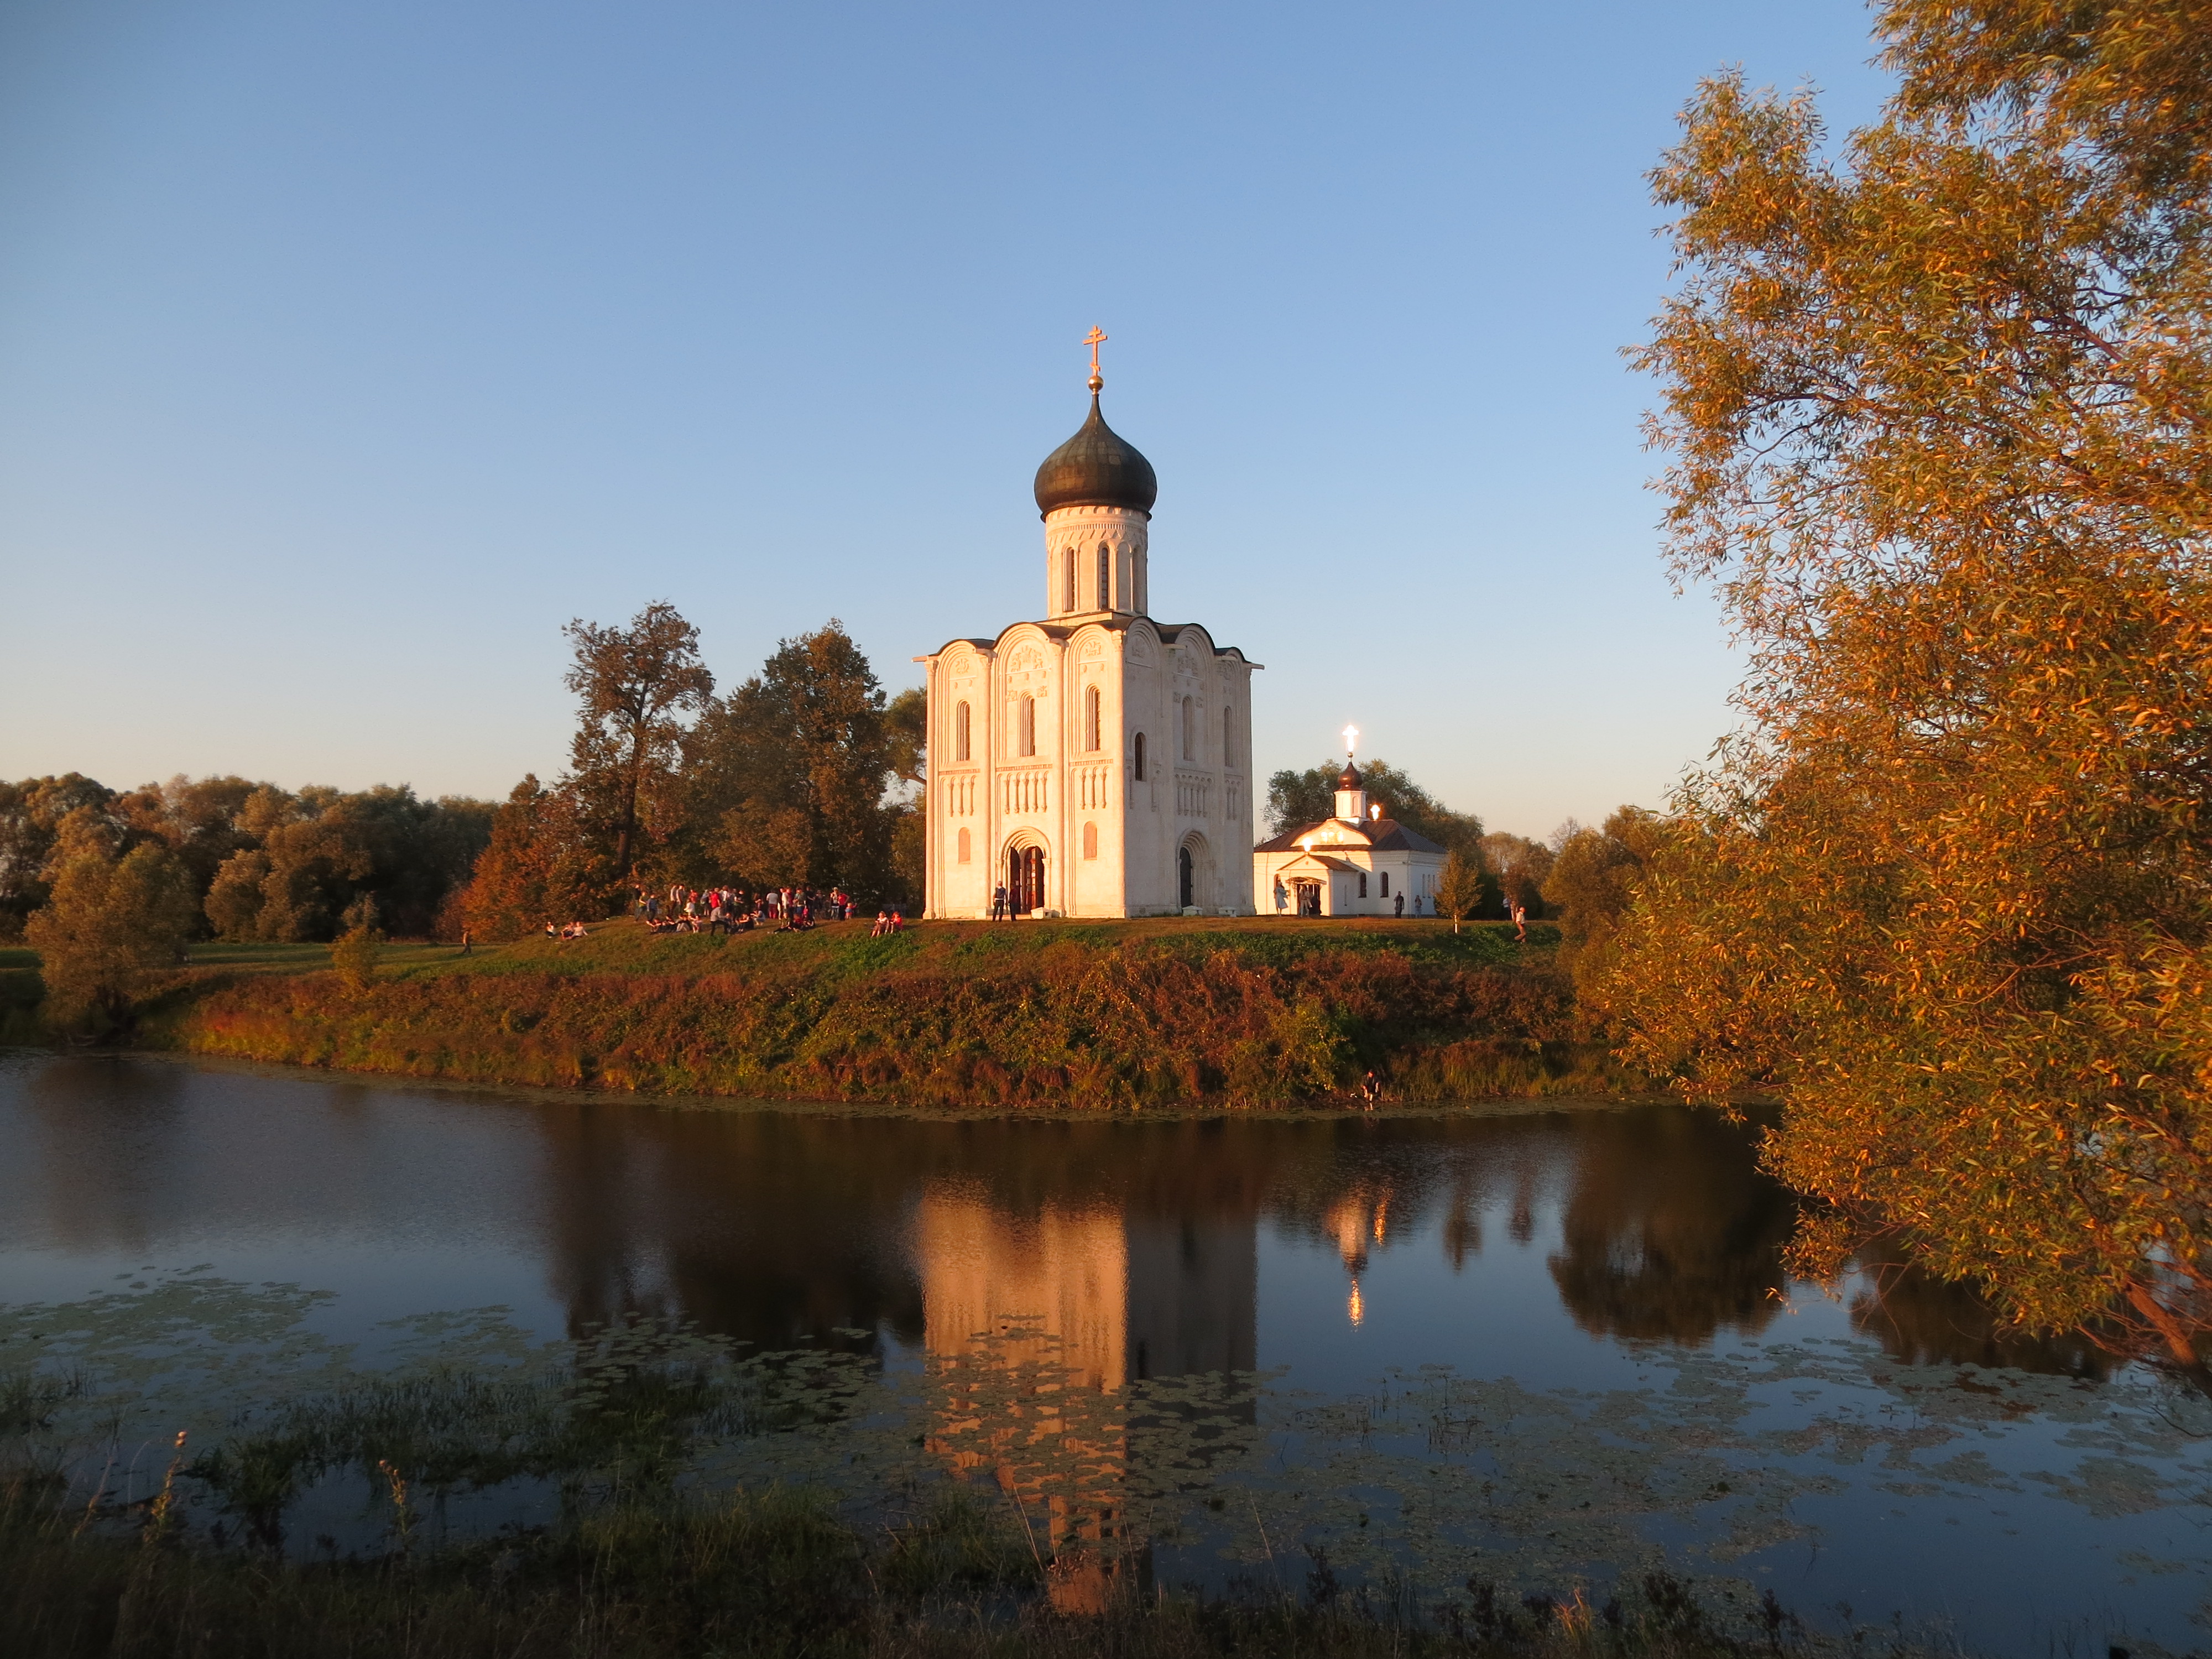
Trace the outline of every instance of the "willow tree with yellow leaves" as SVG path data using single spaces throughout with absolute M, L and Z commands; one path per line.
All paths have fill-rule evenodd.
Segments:
M 1875 124 L 1831 143 L 1811 94 L 1773 95 L 1725 76 L 1702 87 L 1654 181 L 1671 222 L 1680 279 L 1639 358 L 1662 387 L 1650 434 L 1668 453 L 1669 552 L 1680 577 L 1715 585 L 1749 652 L 1740 732 L 1682 791 L 1599 994 L 1633 1054 L 1705 1096 L 1771 1086 L 1785 1102 L 1771 1165 L 1826 1206 L 1799 1243 L 1808 1265 L 1829 1265 L 1870 1229 L 1905 1241 L 1936 1271 L 1976 1281 L 2025 1326 L 2089 1328 L 2199 1366 L 2212 1320 L 2212 5 L 2207 0 L 1893 0 L 1876 26 L 1897 88 Z

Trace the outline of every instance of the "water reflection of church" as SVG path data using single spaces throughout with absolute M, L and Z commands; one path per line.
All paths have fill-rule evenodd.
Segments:
M 1048 1203 L 1030 1215 L 1014 1212 L 962 1186 L 945 1182 L 926 1194 L 915 1219 L 916 1260 L 922 1283 L 927 1351 L 933 1356 L 958 1356 L 982 1334 L 1002 1338 L 1027 1328 L 1037 1353 L 1049 1348 L 1084 1385 L 1106 1390 L 1151 1377 L 1253 1368 L 1256 1322 L 1256 1217 L 1243 1215 L 1147 1215 L 1109 1200 L 1076 1209 Z
M 1065 1611 L 1099 1611 L 1117 1580 L 1149 1562 L 1149 1541 L 1127 1528 L 1131 1480 L 1142 1473 L 1130 1433 L 1128 1384 L 1189 1374 L 1249 1371 L 1255 1364 L 1256 1321 L 1256 1213 L 1152 1212 L 1105 1197 L 1022 1211 L 994 1201 L 969 1182 L 933 1182 L 917 1206 L 913 1238 L 924 1299 L 926 1348 L 940 1381 L 931 1444 L 956 1468 L 990 1472 L 1048 1540 L 1052 1601 Z

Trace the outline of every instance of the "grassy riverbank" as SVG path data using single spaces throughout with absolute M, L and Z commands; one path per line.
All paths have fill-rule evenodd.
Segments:
M 866 1100 L 981 1108 L 1042 1104 L 1127 1107 L 1198 1103 L 1268 1105 L 1344 1097 L 1370 1068 L 1402 1101 L 1595 1091 L 1622 1085 L 1597 1048 L 1577 1042 L 1569 983 L 1553 965 L 1550 929 L 1518 945 L 1503 925 L 1472 925 L 1457 935 L 1440 922 L 1176 919 L 1114 923 L 933 924 L 878 940 L 859 921 L 798 934 L 653 937 L 635 922 L 611 923 L 584 942 L 524 941 L 461 957 L 449 945 L 389 950 L 372 986 L 355 994 L 343 989 L 320 947 L 195 947 L 193 965 L 148 988 L 130 1039 L 140 1047 L 451 1080 L 734 1097 Z

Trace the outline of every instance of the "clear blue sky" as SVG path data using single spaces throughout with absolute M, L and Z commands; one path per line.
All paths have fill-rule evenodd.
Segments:
M 559 771 L 571 723 L 559 626 L 669 599 L 698 625 L 719 679 L 741 679 L 783 638 L 840 616 L 893 690 L 916 681 L 915 654 L 1042 612 L 1043 570 L 1030 474 L 1084 414 L 1082 333 L 1105 326 L 1108 416 L 1158 469 L 1151 596 L 1162 620 L 1197 620 L 1261 662 L 1255 738 L 1261 767 L 1314 763 L 1347 721 L 1449 802 L 1523 834 L 1662 794 L 1727 725 L 1735 665 L 1709 599 L 1668 589 L 1637 422 L 1649 392 L 1622 364 L 1668 282 L 1644 179 L 1698 77 L 1735 62 L 1762 82 L 1817 84 L 1838 126 L 1865 118 L 1881 94 L 1863 8 L 1838 0 L 1505 5 L 778 6 L 223 0 L 13 0 L 0 21 L 0 777 L 77 769 L 122 787 L 182 771 L 501 795 L 526 770 Z

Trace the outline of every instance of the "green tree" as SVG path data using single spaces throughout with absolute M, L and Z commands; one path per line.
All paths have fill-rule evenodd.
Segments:
M 921 902 L 926 890 L 927 738 L 927 698 L 921 688 L 908 688 L 892 697 L 885 710 L 884 723 L 891 774 L 908 792 L 894 805 L 890 841 L 893 883 L 898 896 L 913 902 Z
M 157 842 L 143 843 L 117 857 L 115 836 L 95 808 L 85 805 L 64 818 L 52 859 L 50 897 L 30 918 L 25 937 L 39 955 L 46 994 L 42 1015 L 56 1030 L 92 1029 L 94 1032 L 128 1025 L 133 994 L 149 973 L 178 965 L 194 919 L 188 877 L 172 853 Z
M 458 902 L 460 925 L 483 939 L 514 939 L 541 929 L 546 923 L 579 920 L 584 909 L 605 892 L 605 869 L 594 863 L 574 797 L 563 788 L 545 789 L 534 775 L 527 775 L 493 815 L 488 843 Z
M 1473 856 L 1460 848 L 1449 851 L 1435 897 L 1437 908 L 1452 918 L 1455 935 L 1461 921 L 1474 913 L 1483 902 L 1485 891 L 1484 874 L 1478 854 Z
M 762 672 L 707 708 L 688 744 L 693 818 L 704 830 L 705 852 L 720 871 L 751 883 L 844 884 L 864 892 L 882 892 L 896 880 L 890 860 L 893 811 L 884 799 L 893 754 L 883 694 L 866 658 L 834 618 L 820 630 L 781 643 Z
M 1890 0 L 1877 24 L 1898 88 L 1875 123 L 1831 146 L 1811 96 L 1755 94 L 1736 76 L 1706 83 L 1655 178 L 1683 276 L 1640 359 L 1662 388 L 1651 435 L 1671 453 L 1667 520 L 1677 571 L 1714 582 L 1749 653 L 1743 733 L 1686 785 L 1620 932 L 1611 996 L 1636 1060 L 1677 1069 L 1698 1093 L 1768 1083 L 1785 1103 L 1771 1166 L 1829 1206 L 1801 1245 L 1815 1268 L 1870 1231 L 1906 1246 L 1938 1273 L 1976 1281 L 2025 1326 L 2129 1331 L 2192 1367 L 2212 1315 L 2212 30 L 2202 5 L 2161 0 Z
M 1579 1003 L 1593 1018 L 1601 1015 L 1601 1005 L 1617 957 L 1616 937 L 1622 920 L 1636 898 L 1641 873 L 1665 832 L 1658 815 L 1632 805 L 1623 805 L 1609 816 L 1600 830 L 1574 826 L 1561 840 L 1542 886 L 1542 896 L 1560 920 L 1561 959 L 1573 977 Z
M 604 627 L 575 618 L 565 629 L 574 654 L 564 683 L 580 699 L 580 725 L 571 749 L 574 792 L 611 841 L 608 872 L 611 887 L 627 882 L 638 856 L 645 805 L 670 779 L 680 755 L 684 730 L 679 716 L 705 709 L 712 700 L 714 678 L 700 660 L 696 630 L 669 604 L 656 601 L 638 613 L 627 629 Z
M 1481 836 L 1479 846 L 1485 863 L 1492 874 L 1498 890 L 1498 915 L 1504 915 L 1506 905 L 1517 901 L 1532 918 L 1544 915 L 1543 888 L 1550 875 L 1555 856 L 1552 848 L 1543 842 L 1501 830 Z
M 94 781 L 74 773 L 0 783 L 0 940 L 20 939 L 27 915 L 46 902 L 51 890 L 50 866 L 62 820 L 82 808 L 105 816 L 114 799 L 114 792 Z
M 493 810 L 488 803 L 458 798 L 423 802 L 405 786 L 382 786 L 352 793 L 313 786 L 295 794 L 264 784 L 246 798 L 235 817 L 235 834 L 245 844 L 216 870 L 202 908 L 221 938 L 286 941 L 328 939 L 339 929 L 343 914 L 364 896 L 373 897 L 395 932 L 417 938 L 434 933 L 448 896 L 465 881 L 489 836 Z

